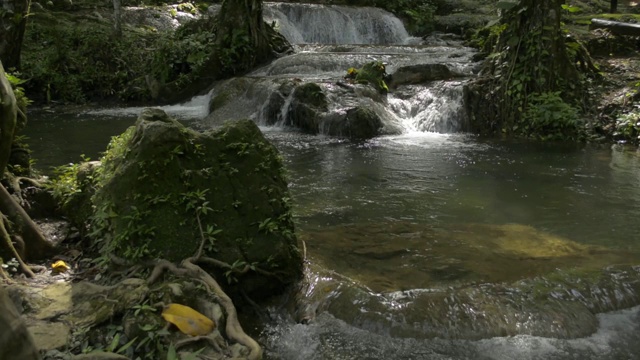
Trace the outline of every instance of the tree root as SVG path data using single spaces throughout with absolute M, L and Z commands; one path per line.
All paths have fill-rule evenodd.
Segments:
M 31 269 L 25 263 L 13 244 L 8 232 L 7 231 L 4 222 L 4 215 L 3 218 L 0 222 L 0 237 L 2 237 L 4 244 L 12 253 L 18 262 L 20 266 L 20 268 L 24 274 L 31 278 L 35 277 L 35 275 Z
M 4 214 L 20 225 L 20 232 L 25 243 L 24 253 L 23 256 L 30 259 L 42 257 L 53 250 L 53 246 L 46 240 L 40 229 L 25 211 L 9 193 L 5 187 L 0 184 L 0 212 Z
M 209 291 L 215 295 L 227 314 L 225 330 L 228 337 L 233 340 L 248 348 L 250 352 L 247 358 L 250 360 L 256 360 L 261 359 L 263 351 L 259 344 L 245 333 L 239 322 L 236 309 L 232 301 L 229 297 L 222 289 L 216 280 L 199 266 L 193 263 L 199 260 L 195 257 L 186 258 L 179 267 L 165 260 L 160 260 L 152 272 L 147 282 L 150 285 L 156 281 L 166 269 L 178 276 L 192 278 L 196 278 L 206 284 Z
M 221 339 L 218 332 L 216 330 L 210 334 L 205 336 L 196 336 L 188 338 L 183 339 L 175 343 L 175 348 L 178 349 L 182 347 L 201 340 L 206 340 L 214 349 L 220 353 L 224 353 L 222 346 L 227 345 L 223 343 L 220 343 Z

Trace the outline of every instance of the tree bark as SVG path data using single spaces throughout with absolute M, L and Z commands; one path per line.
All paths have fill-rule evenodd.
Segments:
M 11 147 L 14 137 L 17 120 L 18 108 L 16 100 L 12 87 L 7 78 L 4 69 L 2 60 L 0 63 L 0 178 L 7 166 L 11 152 Z
M 45 255 L 52 249 L 52 245 L 46 241 L 45 237 L 37 226 L 24 210 L 0 183 L 0 212 L 10 218 L 17 226 L 18 231 L 22 234 L 22 238 L 25 244 L 24 249 L 24 254 L 19 255 L 32 259 L 39 258 Z M 0 64 L 0 179 L 4 173 L 10 156 L 17 119 L 18 108 L 13 90 L 7 79 L 1 61 Z M 13 244 L 4 244 L 11 248 Z
M 30 0 L 2 0 L 2 4 L 0 8 L 0 43 L 0 61 L 9 69 L 13 68 L 20 69 L 21 48 L 26 27 L 27 16 L 30 4 Z
M 114 25 L 115 37 L 120 38 L 122 34 L 121 13 L 121 0 L 113 0 L 114 12 Z
M 218 16 L 218 22 L 219 26 L 216 41 L 221 48 L 230 49 L 238 48 L 244 36 L 246 36 L 251 50 L 249 57 L 244 59 L 246 69 L 266 61 L 272 58 L 272 48 L 269 33 L 269 28 L 263 19 L 262 0 L 224 0 Z
M 610 13 L 615 13 L 617 12 L 618 0 L 611 0 L 610 3 Z
M 471 126 L 474 131 L 485 133 L 503 132 L 509 134 L 519 120 L 527 106 L 529 95 L 561 91 L 565 98 L 579 98 L 580 89 L 579 82 L 581 77 L 574 60 L 569 56 L 561 24 L 561 6 L 565 0 L 521 0 L 518 4 L 504 13 L 500 23 L 507 26 L 500 34 L 491 52 L 501 55 L 486 60 L 484 74 L 489 81 L 483 82 L 481 86 L 470 88 L 466 98 L 471 103 L 482 108 L 470 108 Z

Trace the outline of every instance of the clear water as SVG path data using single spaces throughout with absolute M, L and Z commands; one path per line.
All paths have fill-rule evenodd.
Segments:
M 640 151 L 620 147 L 499 142 L 453 133 L 461 129 L 460 80 L 397 88 L 384 101 L 374 103 L 399 125 L 401 135 L 380 137 L 360 144 L 322 136 L 307 136 L 285 128 L 263 127 L 264 133 L 282 153 L 288 174 L 298 236 L 305 245 L 307 260 L 305 285 L 296 294 L 296 308 L 270 307 L 268 319 L 248 330 L 261 340 L 270 359 L 640 359 L 640 307 L 631 307 L 640 304 L 640 267 L 623 267 L 640 263 L 640 189 Z M 298 43 L 326 43 L 299 46 L 300 53 L 280 59 L 248 76 L 220 84 L 212 92 L 228 91 L 236 100 L 207 116 L 208 95 L 165 110 L 194 128 L 207 128 L 234 116 L 249 117 L 261 124 L 260 111 L 268 97 L 285 81 L 317 81 L 328 91 L 333 105 L 355 100 L 332 90 L 346 68 L 374 60 L 386 61 L 390 73 L 400 65 L 441 63 L 460 74 L 472 75 L 471 51 L 443 38 L 414 47 L 398 20 L 379 10 L 356 11 L 351 8 L 302 5 L 270 4 L 266 13 Z M 42 111 L 31 114 L 27 132 L 38 167 L 47 173 L 53 166 L 79 161 L 81 153 L 95 160 L 111 138 L 133 124 L 140 108 L 67 113 Z M 609 280 L 585 287 L 605 267 Z M 543 297 L 535 296 L 539 288 L 553 290 Z M 329 22 L 335 31 L 325 34 Z M 597 308 L 608 311 L 594 317 Z
M 609 265 L 640 263 L 638 235 L 640 210 L 640 153 L 616 146 L 551 145 L 487 141 L 470 136 L 416 133 L 380 138 L 358 144 L 321 136 L 309 136 L 276 128 L 262 128 L 283 155 L 288 173 L 298 234 L 305 242 L 311 266 L 308 275 L 317 280 L 317 289 L 307 292 L 309 304 L 323 302 L 325 310 L 317 311 L 310 325 L 298 324 L 289 312 L 274 307 L 271 320 L 261 329 L 260 337 L 272 359 L 514 359 L 634 359 L 640 343 L 640 309 L 636 308 L 598 315 L 595 333 L 573 339 L 524 335 L 467 340 L 457 337 L 396 335 L 381 322 L 353 323 L 346 314 L 366 310 L 366 305 L 358 305 L 358 296 L 331 304 L 326 298 L 336 295 L 335 288 L 352 284 L 389 299 L 405 290 L 436 291 L 464 287 L 485 291 L 479 284 L 509 283 L 562 270 L 602 268 Z M 61 114 L 32 112 L 28 132 L 37 166 L 44 169 L 78 160 L 81 153 L 95 159 L 111 137 L 134 123 L 133 115 L 107 116 L 99 114 Z M 425 307 L 424 319 L 441 321 L 451 314 L 431 314 Z M 389 308 L 389 314 L 408 315 Z M 195 126 L 198 122 L 184 121 Z

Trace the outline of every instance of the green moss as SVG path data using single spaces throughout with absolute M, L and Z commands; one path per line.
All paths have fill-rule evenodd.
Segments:
M 105 155 L 96 193 L 92 200 L 96 210 L 92 219 L 93 236 L 101 245 L 103 255 L 113 254 L 134 261 L 160 257 L 176 262 L 194 255 L 200 244 L 202 235 L 207 236 L 206 253 L 228 263 L 251 264 L 267 269 L 277 266 L 290 275 L 300 274 L 300 259 L 288 202 L 288 190 L 282 170 L 282 161 L 276 149 L 268 143 L 254 123 L 248 120 L 230 124 L 212 132 L 201 134 L 186 128 L 159 110 L 146 109 L 134 127 L 113 140 Z M 274 224 L 267 233 L 259 225 L 267 220 Z M 259 287 L 273 287 L 279 284 L 258 284 Z M 201 234 L 197 217 L 202 225 Z
M 385 81 L 386 73 L 386 66 L 380 61 L 375 61 L 365 64 L 362 68 L 358 69 L 352 68 L 348 69 L 347 74 L 344 78 L 350 79 L 360 84 L 367 84 L 372 86 L 378 90 L 382 94 L 388 93 L 388 87 Z
M 314 83 L 306 83 L 296 88 L 294 95 L 295 99 L 305 104 L 310 105 L 314 107 L 323 111 L 327 111 L 328 105 L 327 99 L 322 89 L 318 84 Z

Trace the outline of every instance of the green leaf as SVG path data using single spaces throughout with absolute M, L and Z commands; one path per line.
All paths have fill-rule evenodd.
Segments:
M 516 46 L 520 41 L 520 37 L 516 35 L 513 35 L 508 39 L 507 44 L 512 47 Z
M 517 5 L 518 5 L 519 1 L 518 2 L 506 1 L 499 1 L 497 4 L 498 9 L 507 10 L 511 9 Z

